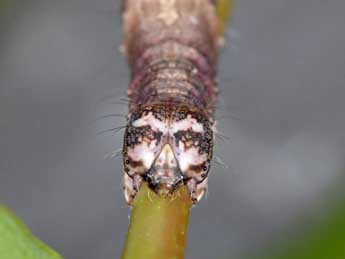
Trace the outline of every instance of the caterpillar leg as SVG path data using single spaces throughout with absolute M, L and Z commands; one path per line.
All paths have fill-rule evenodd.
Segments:
M 199 183 L 196 182 L 195 179 L 190 179 L 187 183 L 187 187 L 191 197 L 193 203 L 195 204 L 199 202 L 207 190 L 208 182 L 208 178 L 205 179 L 205 180 Z
M 142 177 L 139 175 L 134 175 L 133 178 L 131 177 L 126 173 L 124 173 L 123 180 L 123 187 L 125 199 L 128 204 L 131 205 L 139 189 L 139 187 L 142 181 Z

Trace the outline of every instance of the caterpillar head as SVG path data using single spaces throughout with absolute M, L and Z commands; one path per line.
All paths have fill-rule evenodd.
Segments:
M 128 203 L 132 202 L 142 180 L 147 181 L 152 189 L 158 193 L 172 193 L 179 184 L 186 184 L 190 192 L 194 202 L 199 201 L 205 191 L 212 153 L 213 144 L 212 123 L 206 114 L 197 108 L 192 108 L 186 105 L 178 104 L 169 105 L 159 103 L 140 107 L 130 114 L 125 134 L 123 150 L 123 157 L 125 174 L 124 181 L 125 196 Z

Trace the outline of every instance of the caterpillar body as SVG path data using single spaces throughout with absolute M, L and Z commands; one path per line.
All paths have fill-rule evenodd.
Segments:
M 128 92 L 129 100 L 129 113 L 124 137 L 123 152 L 123 160 L 124 168 L 123 185 L 126 202 L 131 204 L 142 182 L 146 181 L 152 189 L 158 193 L 167 194 L 172 193 L 178 185 L 186 184 L 192 200 L 195 204 L 201 199 L 207 188 L 208 175 L 210 168 L 213 150 L 214 107 L 218 91 L 215 79 L 220 36 L 219 31 L 219 23 L 216 13 L 215 1 L 207 0 L 124 0 L 123 21 L 123 27 L 125 39 L 124 46 L 131 72 L 131 82 Z

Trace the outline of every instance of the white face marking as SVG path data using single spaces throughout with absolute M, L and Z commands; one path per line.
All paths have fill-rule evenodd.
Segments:
M 189 129 L 190 128 L 195 132 L 203 133 L 204 131 L 203 126 L 200 122 L 199 124 L 196 119 L 192 118 L 192 117 L 189 113 L 187 117 L 187 118 L 184 119 L 176 122 L 173 122 L 173 124 L 171 128 L 171 133 L 175 133 L 179 131 L 184 131 Z
M 193 132 L 204 133 L 204 129 L 203 124 L 198 122 L 191 114 L 188 114 L 186 118 L 178 121 L 173 121 L 170 126 L 167 121 L 162 121 L 158 119 L 154 116 L 152 112 L 149 112 L 148 114 L 134 121 L 132 124 L 133 127 L 137 127 L 150 126 L 153 131 L 157 131 L 161 132 L 164 136 L 168 135 L 172 136 L 176 133 L 180 131 L 186 131 L 190 128 Z M 190 165 L 199 165 L 207 160 L 207 154 L 199 154 L 199 149 L 196 147 L 190 147 L 186 150 L 184 143 L 181 141 L 179 141 L 178 146 L 173 145 L 175 151 L 178 158 L 178 162 L 180 170 L 184 172 L 188 170 Z M 152 165 L 156 158 L 157 152 L 160 148 L 160 144 L 156 146 L 156 141 L 151 141 L 150 144 L 144 142 L 140 144 L 135 145 L 134 149 L 129 149 L 128 154 L 132 159 L 138 161 L 142 161 L 144 165 L 148 170 Z
M 195 132 L 203 133 L 204 131 L 203 126 L 200 122 L 199 124 L 195 118 L 193 118 L 189 113 L 187 117 L 188 118 L 183 119 L 183 120 L 171 122 L 173 124 L 168 126 L 166 122 L 163 122 L 153 116 L 152 112 L 149 112 L 148 114 L 141 118 L 135 121 L 131 124 L 135 127 L 140 127 L 150 125 L 152 130 L 156 131 L 158 130 L 164 134 L 168 133 L 168 132 L 172 135 L 175 133 L 179 131 L 184 131 L 190 129 L 191 129 Z
M 144 142 L 139 145 L 136 145 L 133 149 L 129 149 L 128 151 L 128 155 L 132 158 L 131 159 L 138 161 L 143 161 L 144 165 L 147 169 L 150 168 L 155 158 L 155 148 L 156 140 L 149 143 Z
M 179 159 L 179 166 L 182 172 L 185 172 L 191 164 L 192 165 L 197 165 L 202 163 L 206 161 L 207 159 L 207 155 L 205 154 L 200 155 L 197 148 L 193 147 L 189 148 L 186 152 L 185 149 L 184 145 L 182 141 L 179 141 L 178 149 L 178 153 L 181 158 L 182 156 L 182 159 Z
M 161 121 L 153 116 L 152 112 L 149 112 L 148 114 L 141 118 L 133 122 L 132 125 L 135 127 L 140 127 L 149 125 L 153 131 L 157 131 L 158 130 L 163 133 L 166 133 L 168 130 L 167 124 L 166 123 Z

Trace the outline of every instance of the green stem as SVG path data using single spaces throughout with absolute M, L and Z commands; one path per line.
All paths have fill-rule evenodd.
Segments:
M 149 188 L 146 184 L 142 184 L 134 202 L 133 206 L 127 238 L 122 255 L 122 259 L 163 259 L 180 259 L 184 258 L 186 235 L 189 218 L 191 204 L 190 196 L 185 186 L 182 186 L 171 195 L 167 196 L 162 195 L 158 195 Z

